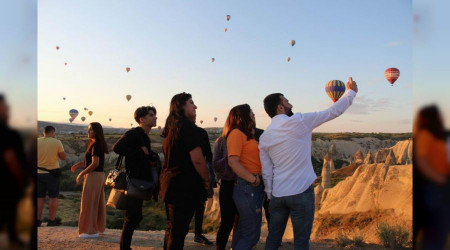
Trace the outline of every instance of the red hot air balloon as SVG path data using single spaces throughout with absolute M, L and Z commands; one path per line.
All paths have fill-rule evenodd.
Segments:
M 389 68 L 385 70 L 385 77 L 391 84 L 392 87 L 394 83 L 397 79 L 398 79 L 400 75 L 400 71 L 396 68 Z
M 126 71 L 129 72 L 130 71 L 130 67 L 126 67 Z
M 56 48 L 58 51 L 60 47 L 58 46 L 56 46 Z

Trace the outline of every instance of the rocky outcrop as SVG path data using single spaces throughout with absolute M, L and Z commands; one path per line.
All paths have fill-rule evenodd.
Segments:
M 412 165 L 399 165 L 372 164 L 368 165 L 361 165 L 352 176 L 337 184 L 335 187 L 328 189 L 328 193 L 326 198 L 322 200 L 320 208 L 317 212 L 320 214 L 326 213 L 337 214 L 342 214 L 356 212 L 363 212 L 375 209 L 393 209 L 397 215 L 408 219 L 412 219 Z
M 387 154 L 388 156 L 389 149 L 383 148 L 381 149 L 377 151 L 376 151 L 374 159 L 374 163 L 384 163 L 386 160 Z
M 328 153 L 324 159 L 323 167 L 321 177 L 322 175 L 322 184 L 321 184 L 324 189 L 329 188 L 330 188 L 331 184 L 330 165 L 330 161 L 332 164 L 332 160 Z
M 400 165 L 403 164 L 411 164 L 412 162 L 412 156 L 413 144 L 412 139 L 408 139 L 410 140 L 406 140 L 400 141 L 395 145 L 391 148 L 395 157 L 395 162 Z
M 366 156 L 363 163 L 366 164 L 372 164 L 373 162 L 372 155 L 370 151 L 369 151 Z
M 363 153 L 362 153 L 361 149 L 357 149 L 359 150 L 356 152 L 352 158 L 352 161 L 357 164 L 359 163 L 363 163 L 364 159 Z
M 389 150 L 389 152 L 386 158 L 385 163 L 385 164 L 390 165 L 395 165 L 396 163 L 395 154 L 394 156 L 393 150 Z

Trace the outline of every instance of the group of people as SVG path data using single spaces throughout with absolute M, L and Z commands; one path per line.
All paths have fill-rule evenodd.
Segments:
M 212 154 L 207 132 L 196 125 L 196 106 L 191 95 L 183 92 L 174 96 L 170 103 L 170 111 L 161 135 L 164 158 L 159 179 L 158 198 L 165 203 L 167 222 L 163 249 L 183 249 L 190 222 L 195 215 L 200 218 L 200 229 L 196 231 L 195 241 L 207 244 L 211 243 L 201 233 L 201 223 L 207 198 L 212 196 L 211 165 L 220 180 L 219 198 L 221 221 L 216 240 L 216 249 L 225 249 L 231 230 L 235 228 L 231 245 L 233 249 L 252 249 L 260 240 L 263 204 L 270 227 L 265 249 L 278 249 L 290 214 L 293 224 L 295 249 L 309 249 L 309 242 L 314 216 L 314 192 L 312 184 L 316 178 L 311 161 L 311 139 L 313 129 L 343 113 L 351 105 L 358 89 L 356 83 L 350 77 L 346 92 L 336 103 L 326 110 L 310 113 L 293 113 L 292 106 L 282 93 L 269 94 L 264 100 L 264 109 L 272 120 L 265 131 L 256 128 L 255 116 L 248 103 L 233 107 L 228 114 L 221 136 L 216 140 Z M 72 166 L 72 172 L 83 168 L 76 178 L 77 183 L 83 183 L 79 224 L 79 234 L 81 238 L 97 237 L 105 230 L 104 165 L 104 154 L 108 152 L 101 125 L 97 123 L 90 123 L 88 129 L 89 144 L 83 161 Z M 156 108 L 145 106 L 135 110 L 134 117 L 139 126 L 128 131 L 116 142 L 112 149 L 115 153 L 124 156 L 127 176 L 142 179 L 151 179 L 151 167 L 158 155 L 151 150 L 149 134 L 151 128 L 156 126 Z M 65 155 L 61 144 L 48 133 L 55 129 L 47 127 L 39 142 L 39 151 L 46 149 L 48 153 L 50 146 L 41 148 L 41 143 L 52 144 L 54 156 L 45 158 L 49 164 L 39 158 L 38 187 L 39 204 L 43 203 L 46 191 L 56 210 L 57 203 L 51 200 L 58 197 L 58 177 L 50 177 L 57 166 L 58 159 L 64 159 Z M 143 200 L 128 196 L 119 249 L 130 249 L 132 236 L 142 218 Z M 56 225 L 54 212 L 50 211 L 49 225 Z M 37 216 L 40 224 L 42 205 Z

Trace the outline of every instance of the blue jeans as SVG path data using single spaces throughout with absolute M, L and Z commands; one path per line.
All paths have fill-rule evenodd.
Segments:
M 307 190 L 300 194 L 282 197 L 272 197 L 269 204 L 271 217 L 269 224 L 269 232 L 266 243 L 266 250 L 278 249 L 281 243 L 288 219 L 290 214 L 293 227 L 294 235 L 294 249 L 310 249 L 310 236 L 314 219 L 315 203 L 314 189 L 312 184 Z
M 262 215 L 262 207 L 264 195 L 264 186 L 261 182 L 260 186 L 255 187 L 246 181 L 240 178 L 239 177 L 234 187 L 233 196 L 234 201 L 239 214 L 239 220 L 232 245 L 233 250 L 243 250 L 252 249 L 259 241 L 261 231 Z

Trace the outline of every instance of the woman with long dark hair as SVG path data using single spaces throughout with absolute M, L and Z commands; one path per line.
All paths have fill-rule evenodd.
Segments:
M 80 214 L 78 223 L 79 235 L 80 238 L 96 238 L 99 234 L 105 232 L 106 220 L 106 209 L 104 191 L 105 174 L 104 173 L 104 154 L 109 152 L 104 136 L 101 124 L 97 122 L 91 122 L 88 127 L 88 133 L 89 143 L 84 157 L 84 161 L 76 164 L 71 167 L 71 171 L 75 172 L 77 168 L 82 167 L 84 168 L 78 175 L 76 179 L 76 183 L 79 184 L 83 181 L 83 186 L 80 209 Z M 84 176 L 84 181 L 82 179 Z
M 165 203 L 167 219 L 167 224 L 164 242 L 164 249 L 183 249 L 184 241 L 189 229 L 189 224 L 192 219 L 197 204 L 206 200 L 207 192 L 210 186 L 208 172 L 204 155 L 202 148 L 203 143 L 201 131 L 195 124 L 197 107 L 194 103 L 190 94 L 184 92 L 173 96 L 170 105 L 170 112 L 166 120 L 166 124 L 162 133 L 163 143 L 164 162 L 161 174 L 160 183 L 161 187 L 160 192 L 160 197 Z
M 246 249 L 251 249 L 256 245 L 260 238 L 262 218 L 262 207 L 264 196 L 264 187 L 261 177 L 261 164 L 259 156 L 258 142 L 255 139 L 255 115 L 248 104 L 244 104 L 233 107 L 227 119 L 229 122 L 229 130 L 226 136 L 228 155 L 228 162 L 232 169 L 237 174 L 237 180 L 233 192 L 233 198 L 239 215 L 239 219 L 235 235 L 232 244 L 232 248 L 237 250 Z
M 441 116 L 437 107 L 433 105 L 422 108 L 419 112 L 414 125 L 414 142 L 413 146 L 414 150 L 414 207 L 414 237 L 417 241 L 419 232 L 423 232 L 423 242 L 416 242 L 417 245 L 423 244 L 423 249 L 443 249 L 446 241 L 449 228 L 449 214 L 450 208 L 448 200 L 449 185 L 450 165 L 447 159 L 445 141 L 445 132 Z

